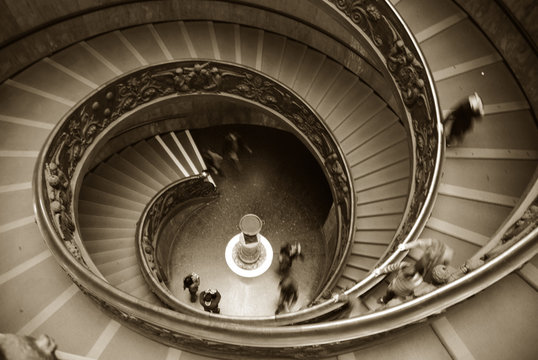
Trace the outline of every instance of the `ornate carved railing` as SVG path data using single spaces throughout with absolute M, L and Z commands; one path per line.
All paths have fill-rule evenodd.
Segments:
M 157 250 L 163 244 L 159 244 L 159 234 L 162 227 L 186 202 L 199 201 L 206 202 L 217 197 L 218 193 L 216 188 L 206 174 L 181 179 L 170 184 L 157 193 L 146 206 L 140 217 L 137 227 L 135 238 L 137 253 L 142 273 L 151 290 L 166 304 L 172 308 L 185 313 L 193 313 L 191 308 L 175 298 L 166 284 L 168 276 L 163 271 Z
M 385 64 L 389 75 L 397 85 L 402 100 L 408 115 L 408 124 L 412 153 L 413 168 L 410 194 L 402 220 L 391 243 L 378 261 L 376 267 L 397 260 L 403 256 L 396 251 L 398 244 L 410 241 L 418 236 L 424 227 L 433 207 L 439 181 L 443 158 L 444 147 L 443 128 L 441 122 L 441 114 L 438 103 L 433 80 L 419 47 L 412 34 L 389 1 L 365 0 L 331 0 L 324 1 L 327 11 L 333 12 L 334 16 L 342 17 L 347 21 L 349 28 L 360 36 L 366 37 L 377 51 L 381 59 Z M 370 275 L 345 293 L 359 294 L 369 289 L 380 280 Z
M 135 71 L 104 86 L 81 102 L 61 121 L 47 141 L 38 161 L 34 180 L 36 209 L 43 221 L 39 224 L 49 240 L 57 245 L 65 246 L 74 259 L 92 271 L 91 259 L 84 256 L 84 246 L 77 228 L 75 202 L 76 186 L 80 183 L 79 174 L 84 166 L 84 160 L 91 157 L 92 151 L 105 141 L 114 128 L 139 108 L 157 103 L 163 99 L 167 100 L 172 97 L 213 95 L 226 96 L 264 108 L 279 117 L 289 125 L 310 149 L 313 154 L 324 167 L 338 212 L 338 241 L 329 272 L 335 277 L 350 249 L 354 219 L 354 208 L 353 187 L 348 169 L 338 144 L 317 114 L 289 89 L 255 71 L 222 62 L 185 61 L 165 63 Z M 64 267 L 69 271 L 68 261 Z M 268 321 L 274 321 L 271 316 Z
M 220 63 L 209 64 L 192 62 L 187 64 L 164 64 L 155 68 L 139 70 L 104 86 L 101 91 L 88 97 L 62 121 L 49 138 L 38 160 L 34 179 L 36 218 L 50 248 L 62 266 L 80 289 L 111 315 L 136 331 L 167 344 L 211 356 L 233 358 L 274 357 L 301 358 L 326 357 L 358 348 L 382 333 L 423 320 L 483 289 L 515 269 L 535 254 L 538 246 L 536 228 L 495 258 L 458 280 L 431 293 L 398 306 L 356 318 L 318 324 L 278 328 L 245 324 L 231 324 L 213 319 L 210 315 L 196 318 L 160 307 L 152 306 L 115 288 L 87 269 L 78 248 L 76 222 L 73 215 L 73 188 L 80 165 L 112 125 L 137 108 L 165 96 L 186 96 L 200 94 L 219 94 L 257 103 L 283 115 L 287 121 L 305 136 L 305 140 L 323 163 L 337 162 L 327 176 L 334 188 L 344 181 L 349 185 L 349 175 L 334 140 L 324 133 L 325 129 L 308 107 L 287 94 L 281 86 L 261 77 L 258 73 Z M 333 1 L 334 5 L 320 1 L 320 7 L 347 21 L 359 33 L 366 33 L 376 47 L 398 85 L 410 116 L 411 127 L 418 135 L 411 139 L 416 146 L 414 153 L 414 169 L 417 175 L 413 180 L 412 193 L 415 199 L 409 203 L 401 231 L 384 257 L 391 261 L 390 252 L 398 242 L 409 240 L 420 231 L 429 212 L 439 171 L 428 172 L 432 163 L 439 163 L 442 154 L 440 116 L 432 82 L 414 42 L 388 3 L 369 1 Z M 341 188 L 335 195 L 344 216 L 352 225 L 354 204 L 351 185 Z M 368 279 L 354 289 L 370 285 Z M 317 311 L 318 306 L 305 311 Z M 333 306 L 334 300 L 324 303 Z

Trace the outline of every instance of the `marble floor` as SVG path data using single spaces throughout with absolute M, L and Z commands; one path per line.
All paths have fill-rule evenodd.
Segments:
M 222 154 L 222 145 L 225 134 L 232 129 L 241 135 L 252 150 L 252 155 L 245 151 L 239 154 L 242 168 L 241 172 L 237 171 L 230 160 L 225 160 L 223 164 L 224 176 L 213 176 L 221 195 L 218 199 L 199 210 L 180 228 L 172 230 L 175 236 L 169 269 L 170 288 L 177 298 L 189 303 L 188 291 L 182 289 L 182 278 L 193 270 L 201 276 L 200 291 L 210 288 L 217 288 L 222 295 L 220 306 L 222 314 L 237 316 L 268 316 L 274 314 L 279 296 L 278 254 L 282 243 L 298 241 L 303 245 L 305 261 L 296 261 L 292 268 L 292 275 L 299 284 L 299 298 L 293 309 L 297 309 L 309 303 L 323 275 L 327 259 L 321 228 L 328 214 L 332 201 L 330 190 L 319 165 L 303 144 L 291 134 L 279 130 L 246 125 L 242 126 L 224 126 L 192 131 L 192 135 L 201 151 L 210 148 Z M 265 222 L 261 232 L 269 241 L 275 254 L 269 270 L 256 278 L 247 278 L 234 274 L 227 265 L 224 254 L 228 241 L 240 231 L 238 226 L 240 218 L 247 213 L 255 213 Z M 201 308 L 197 302 L 194 307 Z

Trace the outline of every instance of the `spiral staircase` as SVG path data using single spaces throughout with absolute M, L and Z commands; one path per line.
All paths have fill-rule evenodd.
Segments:
M 51 255 L 34 220 L 32 177 L 38 153 L 56 124 L 73 107 L 92 92 L 120 76 L 143 67 L 175 60 L 214 60 L 246 66 L 279 81 L 304 99 L 323 119 L 339 144 L 352 174 L 356 202 L 352 249 L 332 291 L 344 291 L 367 278 L 391 243 L 406 210 L 412 168 L 407 131 L 402 121 L 404 112 L 393 99 L 376 58 L 357 45 L 353 56 L 343 56 L 342 42 L 326 34 L 309 18 L 312 34 L 308 36 L 297 17 L 284 17 L 289 5 L 277 2 L 272 10 L 254 2 L 207 2 L 219 15 L 213 18 L 186 6 L 178 17 L 157 10 L 181 8 L 180 2 L 132 2 L 104 8 L 86 9 L 89 24 L 102 12 L 113 19 L 101 30 L 76 33 L 77 9 L 62 14 L 46 8 L 42 19 L 64 19 L 55 23 L 39 20 L 19 30 L 2 52 L 13 58 L 4 62 L 4 81 L 0 88 L 0 162 L 0 195 L 5 205 L 0 213 L 0 298 L 1 302 L 0 332 L 33 335 L 47 333 L 59 344 L 59 358 L 140 359 L 216 359 L 163 345 L 141 335 L 109 317 L 69 280 Z M 433 74 L 443 114 L 456 105 L 461 99 L 476 90 L 484 98 L 486 116 L 461 143 L 446 150 L 442 175 L 434 208 L 420 236 L 440 238 L 455 250 L 454 264 L 461 264 L 485 247 L 524 212 L 530 194 L 536 196 L 538 146 L 535 113 L 507 63 L 470 16 L 453 1 L 400 0 L 392 2 L 417 39 Z M 99 273 L 108 283 L 158 309 L 162 305 L 146 285 L 140 273 L 133 244 L 136 223 L 145 205 L 162 187 L 175 180 L 198 173 L 205 167 L 189 132 L 165 132 L 110 150 L 107 159 L 96 159 L 79 192 L 78 219 L 85 250 Z M 513 358 L 530 359 L 536 356 L 538 314 L 537 301 L 537 257 L 474 296 L 445 309 L 441 314 L 384 332 L 380 321 L 378 335 L 359 347 L 324 356 L 320 351 L 315 357 L 331 359 L 379 358 L 500 359 Z M 379 307 L 375 300 L 385 291 L 386 281 L 362 291 L 350 316 L 368 316 Z M 56 51 L 52 54 L 37 47 L 34 54 L 18 50 L 19 43 L 44 41 Z M 74 30 L 57 49 L 54 41 L 62 25 Z M 305 327 L 318 326 L 322 333 L 326 322 L 289 327 L 290 340 Z M 361 62 L 366 71 L 359 76 L 360 70 L 350 58 Z M 281 33 L 271 21 L 277 19 L 283 22 Z M 326 27 L 341 30 L 336 19 Z M 537 251 L 535 245 L 529 249 L 530 257 Z M 10 10 L 15 15 L 23 7 Z M 315 12 L 322 20 L 331 19 Z M 262 355 L 271 359 L 272 351 Z

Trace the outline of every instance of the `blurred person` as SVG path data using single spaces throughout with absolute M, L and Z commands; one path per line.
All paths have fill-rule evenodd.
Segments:
M 484 109 L 481 97 L 476 92 L 471 95 L 463 102 L 461 103 L 444 119 L 443 124 L 446 130 L 448 124 L 449 126 L 449 131 L 447 132 L 446 139 L 447 146 L 453 145 L 456 142 L 461 142 L 466 134 L 471 131 L 475 120 L 480 120 L 484 114 Z
M 277 315 L 284 311 L 285 312 L 289 312 L 291 307 L 295 304 L 298 299 L 298 286 L 296 281 L 290 276 L 284 276 L 279 283 L 280 295 L 277 308 L 274 315 Z

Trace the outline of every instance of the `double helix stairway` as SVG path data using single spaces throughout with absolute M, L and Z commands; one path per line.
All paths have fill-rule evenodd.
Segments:
M 199 359 L 210 358 L 170 348 L 139 335 L 105 315 L 67 278 L 51 256 L 34 221 L 31 184 L 32 174 L 39 150 L 56 123 L 80 100 L 107 82 L 137 68 L 166 61 L 186 59 L 215 59 L 249 66 L 281 82 L 301 96 L 323 118 L 341 146 L 353 176 L 357 218 L 352 252 L 335 290 L 346 289 L 367 276 L 392 239 L 406 206 L 410 174 L 409 146 L 406 133 L 382 86 L 371 80 L 370 86 L 329 56 L 289 35 L 224 21 L 163 21 L 125 28 L 119 25 L 107 33 L 78 41 L 20 71 L 0 85 L 0 198 L 4 205 L 0 215 L 0 332 L 52 335 L 67 358 L 77 358 L 122 359 Z M 474 90 L 484 99 L 486 115 L 462 143 L 447 149 L 442 180 L 434 210 L 421 237 L 436 237 L 455 249 L 454 264 L 461 264 L 486 244 L 511 213 L 530 182 L 536 182 L 537 138 L 535 116 L 508 66 L 477 25 L 452 1 L 401 0 L 392 1 L 415 35 L 433 73 L 444 114 Z M 79 198 L 79 220 L 85 246 L 103 277 L 117 288 L 158 306 L 157 300 L 148 291 L 136 265 L 133 242 L 136 221 L 148 200 L 168 182 L 199 172 L 203 167 L 185 131 L 138 142 L 114 154 L 87 174 Z M 474 297 L 451 308 L 430 323 L 422 323 L 356 351 L 334 356 L 329 359 L 381 358 L 474 358 L 478 359 L 531 358 L 536 340 L 537 259 Z M 362 296 L 358 314 L 377 309 L 376 301 L 385 288 L 383 284 Z M 382 77 L 374 69 L 372 77 Z

